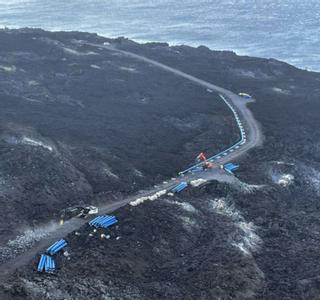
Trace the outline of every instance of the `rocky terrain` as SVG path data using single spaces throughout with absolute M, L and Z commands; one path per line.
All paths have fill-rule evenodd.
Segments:
M 217 96 L 173 75 L 169 75 L 145 64 L 117 56 L 109 52 L 98 53 L 74 46 L 73 39 L 100 40 L 93 35 L 70 33 L 49 33 L 41 31 L 0 31 L 0 139 L 1 147 L 0 162 L 1 206 L 4 217 L 1 221 L 2 236 L 9 235 L 13 231 L 48 220 L 63 208 L 78 204 L 98 203 L 102 196 L 104 202 L 108 196 L 112 200 L 116 192 L 129 193 L 174 175 L 183 167 L 191 163 L 200 150 L 212 153 L 232 143 L 239 133 L 230 113 Z M 20 218 L 20 227 L 15 228 L 16 218 Z
M 8 250 L 8 239 L 35 225 L 54 219 L 61 208 L 79 203 L 95 203 L 111 201 L 121 194 L 128 194 L 166 179 L 190 163 L 199 151 L 214 153 L 237 140 L 237 130 L 230 114 L 215 94 L 150 66 L 99 48 L 82 45 L 76 41 L 83 40 L 98 43 L 108 42 L 122 49 L 144 55 L 236 92 L 244 91 L 254 95 L 256 101 L 250 107 L 265 133 L 263 146 L 255 149 L 238 161 L 241 166 L 234 184 L 207 182 L 199 187 L 190 188 L 178 196 L 168 196 L 133 207 L 127 206 L 115 211 L 120 223 L 108 231 L 109 239 L 105 238 L 100 231 L 93 233 L 87 225 L 67 236 L 69 257 L 60 256 L 56 276 L 37 274 L 35 268 L 38 257 L 1 283 L 1 299 L 319 299 L 320 181 L 320 127 L 319 110 L 320 74 L 300 70 L 279 61 L 238 56 L 231 52 L 211 51 L 205 47 L 193 48 L 185 46 L 174 47 L 153 43 L 141 45 L 122 38 L 112 40 L 85 33 L 51 33 L 38 30 L 8 31 L 0 32 L 1 174 L 0 204 L 4 214 L 1 223 L 3 250 Z

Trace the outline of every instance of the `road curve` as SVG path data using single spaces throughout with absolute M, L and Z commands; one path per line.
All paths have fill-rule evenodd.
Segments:
M 251 112 L 247 107 L 247 101 L 228 90 L 166 65 L 156 61 L 134 53 L 115 48 L 111 46 L 89 43 L 84 44 L 94 47 L 103 48 L 109 51 L 117 52 L 137 60 L 142 61 L 186 79 L 205 88 L 218 92 L 231 107 L 233 107 L 242 123 L 246 132 L 246 141 L 227 155 L 220 158 L 216 158 L 215 161 L 223 164 L 242 155 L 254 147 L 258 146 L 262 141 L 262 134 L 258 124 Z M 61 238 L 83 226 L 88 220 L 75 218 L 68 221 L 63 225 L 59 227 L 39 242 L 35 243 L 33 247 L 15 257 L 0 265 L 0 277 L 4 278 L 20 267 L 28 263 L 39 253 L 45 249 L 56 240 Z M 109 213 L 139 198 L 151 196 L 160 191 L 164 190 L 168 191 L 182 181 L 190 181 L 200 178 L 215 179 L 227 182 L 232 182 L 233 178 L 222 170 L 217 165 L 211 170 L 206 172 L 192 173 L 186 173 L 186 174 L 162 183 L 150 189 L 145 190 L 129 197 L 113 203 L 108 204 L 98 210 L 102 214 Z M 85 42 L 81 41 L 82 45 Z
M 237 158 L 251 149 L 261 144 L 263 139 L 263 136 L 258 123 L 255 119 L 252 113 L 247 106 L 248 101 L 236 94 L 228 90 L 186 73 L 149 58 L 127 51 L 119 49 L 111 45 L 104 45 L 79 41 L 83 44 L 123 54 L 123 55 L 149 64 L 188 80 L 207 89 L 218 92 L 220 94 L 224 97 L 226 102 L 230 104 L 237 112 L 241 120 L 246 132 L 246 141 L 237 149 L 229 153 L 227 157 L 218 158 L 219 163 L 223 164 L 233 159 Z

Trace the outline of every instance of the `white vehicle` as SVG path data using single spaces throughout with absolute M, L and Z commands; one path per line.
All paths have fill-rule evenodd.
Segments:
M 99 211 L 97 207 L 93 206 L 89 206 L 85 208 L 88 212 L 87 214 L 89 215 L 98 214 L 98 210 Z

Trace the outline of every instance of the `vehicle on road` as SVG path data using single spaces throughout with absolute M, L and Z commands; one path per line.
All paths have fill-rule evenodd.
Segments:
M 240 92 L 238 95 L 243 98 L 248 99 L 252 99 L 252 96 L 246 93 Z
M 60 216 L 61 222 L 62 223 L 66 220 L 68 220 L 75 217 L 84 218 L 85 218 L 90 215 L 98 214 L 98 208 L 94 206 L 74 206 L 76 207 L 71 207 L 64 209 L 60 212 Z

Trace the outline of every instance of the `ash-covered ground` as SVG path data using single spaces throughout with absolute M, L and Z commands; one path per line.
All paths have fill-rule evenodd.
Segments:
M 120 223 L 105 233 L 111 238 L 101 238 L 101 231 L 90 236 L 90 228 L 86 226 L 68 236 L 70 259 L 59 256 L 57 276 L 37 274 L 35 268 L 38 257 L 1 283 L 1 299 L 319 299 L 320 185 L 320 117 L 320 74 L 300 70 L 279 61 L 237 56 L 233 53 L 212 51 L 204 47 L 169 47 L 165 44 L 151 44 L 141 45 L 125 39 L 110 40 L 83 33 L 50 33 L 38 30 L 1 31 L 0 95 L 1 115 L 1 205 L 4 212 L 1 227 L 4 241 L 25 226 L 52 219 L 59 209 L 79 202 L 92 203 L 114 199 L 117 192 L 129 193 L 170 177 L 190 162 L 197 153 L 203 150 L 213 153 L 237 140 L 236 127 L 229 112 L 216 95 L 179 78 L 147 65 L 102 49 L 81 45 L 73 41 L 110 42 L 124 49 L 144 55 L 236 92 L 245 91 L 255 96 L 257 102 L 249 105 L 261 125 L 265 139 L 262 147 L 253 150 L 240 160 L 239 180 L 231 184 L 212 182 L 189 189 L 178 196 L 168 196 L 133 207 L 127 206 L 115 212 Z M 16 226 L 16 217 L 21 218 L 21 227 Z
M 201 151 L 213 153 L 233 143 L 238 136 L 237 128 L 230 111 L 217 96 L 185 80 L 143 63 L 106 51 L 95 52 L 74 45 L 73 40 L 85 39 L 91 41 L 101 41 L 98 36 L 78 33 L 52 33 L 30 30 L 0 32 L 0 197 L 2 214 L 1 223 L 1 233 L 4 238 L 42 222 L 48 221 L 62 209 L 73 205 L 95 203 L 113 199 L 116 192 L 129 193 L 151 185 L 174 175 L 184 167 L 193 162 L 195 156 Z

